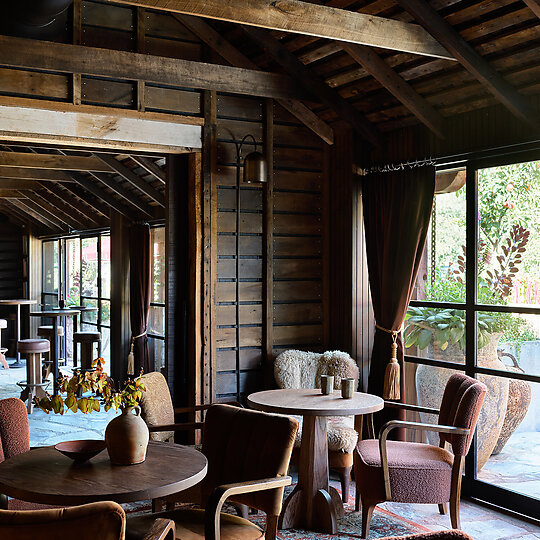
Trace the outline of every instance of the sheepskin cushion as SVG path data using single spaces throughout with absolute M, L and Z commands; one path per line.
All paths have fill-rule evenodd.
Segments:
M 277 384 L 281 388 L 321 388 L 321 375 L 334 375 L 334 388 L 338 390 L 341 386 L 341 378 L 354 378 L 358 380 L 359 371 L 353 359 L 346 353 L 339 351 L 330 351 L 323 354 L 296 350 L 286 350 L 276 358 L 274 365 L 274 373 Z M 327 429 L 328 433 L 328 450 L 351 453 L 357 444 L 358 435 L 354 428 L 354 417 L 329 417 Z M 296 436 L 295 447 L 300 447 L 302 428 L 302 417 L 295 417 L 299 420 L 300 426 Z

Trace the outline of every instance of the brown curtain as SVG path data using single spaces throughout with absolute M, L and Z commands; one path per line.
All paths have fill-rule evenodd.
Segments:
M 388 330 L 396 330 L 401 327 L 413 289 L 426 238 L 434 197 L 435 173 L 433 166 L 367 175 L 362 182 L 362 193 L 369 281 L 376 324 Z M 368 381 L 368 392 L 382 396 L 385 371 L 390 357 L 392 337 L 389 333 L 376 328 Z M 398 361 L 401 367 L 401 400 L 404 395 L 404 380 L 402 339 L 398 335 Z M 381 415 L 380 423 L 392 417 L 403 417 L 393 410 L 388 414 Z
M 148 319 L 151 295 L 151 263 L 150 240 L 150 229 L 148 224 L 133 224 L 130 229 L 130 312 L 131 330 L 133 343 L 135 375 L 139 374 L 142 369 L 145 373 L 150 371 L 150 367 L 147 332 Z

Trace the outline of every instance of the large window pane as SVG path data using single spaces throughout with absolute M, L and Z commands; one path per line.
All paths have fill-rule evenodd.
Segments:
M 165 336 L 165 308 L 157 306 L 150 306 L 148 326 L 148 334 L 161 336 Z
M 81 263 L 82 277 L 82 296 L 98 297 L 98 246 L 97 237 L 96 237 L 82 239 L 82 259 Z
M 478 171 L 479 220 L 479 250 L 478 299 L 479 303 L 503 305 L 540 305 L 540 220 L 538 216 L 538 202 L 540 195 L 540 161 L 483 169 Z
M 109 299 L 110 297 L 111 273 L 110 250 L 110 236 L 106 235 L 101 237 L 101 297 Z
M 165 303 L 165 227 L 160 227 L 151 229 L 150 234 L 151 246 L 153 259 L 152 270 L 152 295 L 151 302 L 160 303 Z
M 66 294 L 66 306 L 76 306 L 80 305 L 80 287 L 81 283 L 80 262 L 80 238 L 66 239 L 66 269 L 67 273 Z
M 59 240 L 47 241 L 43 242 L 42 275 L 42 282 L 43 292 L 52 293 L 57 293 L 59 280 Z
M 164 340 L 149 337 L 148 341 L 149 349 L 150 365 L 154 365 L 154 371 L 162 371 L 165 366 L 165 344 Z

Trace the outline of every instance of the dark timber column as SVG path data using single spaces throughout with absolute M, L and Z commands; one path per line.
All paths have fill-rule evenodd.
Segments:
M 166 273 L 167 277 L 166 298 L 166 355 L 167 377 L 173 401 L 176 406 L 188 405 L 190 388 L 188 352 L 189 298 L 188 284 L 189 230 L 189 204 L 188 189 L 189 167 L 189 154 L 167 156 L 166 226 Z
M 111 376 L 118 384 L 126 379 L 127 359 L 129 353 L 130 339 L 129 292 L 129 240 L 128 233 L 129 223 L 127 219 L 118 212 L 111 210 L 111 316 L 111 327 L 110 331 L 111 349 Z
M 353 260 L 352 256 L 353 238 L 353 135 L 352 130 L 344 127 L 335 130 L 335 141 L 330 151 L 329 182 L 330 210 L 329 214 L 330 236 L 330 284 L 329 289 L 330 311 L 330 338 L 329 349 L 339 349 L 352 354 L 352 313 L 353 283 L 352 278 Z

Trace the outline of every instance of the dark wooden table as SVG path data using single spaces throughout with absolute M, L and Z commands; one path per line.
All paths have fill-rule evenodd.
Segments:
M 343 399 L 339 390 L 329 395 L 323 395 L 320 389 L 280 389 L 258 392 L 248 397 L 248 404 L 253 408 L 264 411 L 303 416 L 302 438 L 298 471 L 298 483 L 293 492 L 289 495 L 284 503 L 279 523 L 279 528 L 303 528 L 333 534 L 337 534 L 337 517 L 343 514 L 343 504 L 340 495 L 334 488 L 329 486 L 328 467 L 327 416 L 356 416 L 372 413 L 382 409 L 385 404 L 382 399 L 374 395 L 356 392 L 351 399 Z
M 106 450 L 85 463 L 77 464 L 51 447 L 36 448 L 0 463 L 0 493 L 29 502 L 58 505 L 77 505 L 99 501 L 110 500 L 120 503 L 132 502 L 168 496 L 191 487 L 203 479 L 207 471 L 207 458 L 195 449 L 180 445 L 151 441 L 148 447 L 146 461 L 140 464 L 126 466 L 112 465 Z

